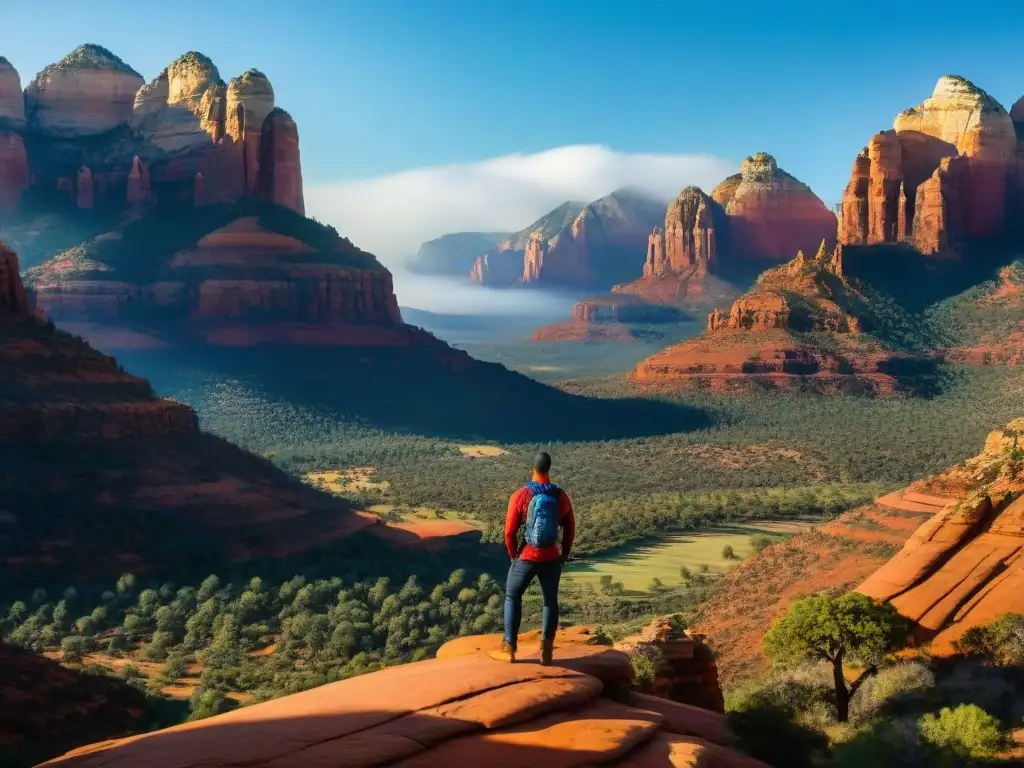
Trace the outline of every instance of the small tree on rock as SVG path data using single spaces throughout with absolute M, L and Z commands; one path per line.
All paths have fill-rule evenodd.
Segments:
M 879 603 L 860 593 L 849 593 L 842 596 L 813 596 L 795 602 L 786 615 L 775 623 L 762 639 L 765 651 L 776 663 L 787 664 L 808 660 L 826 660 L 832 665 L 838 721 L 848 721 L 850 699 L 866 678 L 876 672 L 878 665 L 886 654 L 903 646 L 909 634 L 909 625 L 891 605 Z M 848 684 L 843 670 L 846 662 L 859 662 L 867 666 L 857 679 Z

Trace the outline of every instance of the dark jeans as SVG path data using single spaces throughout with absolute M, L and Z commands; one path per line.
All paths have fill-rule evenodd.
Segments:
M 558 625 L 558 591 L 562 567 L 560 558 L 545 562 L 533 562 L 517 559 L 512 562 L 507 576 L 504 615 L 505 639 L 513 648 L 517 648 L 517 641 L 522 615 L 522 597 L 535 576 L 538 580 L 543 594 L 542 636 L 547 639 L 554 638 Z

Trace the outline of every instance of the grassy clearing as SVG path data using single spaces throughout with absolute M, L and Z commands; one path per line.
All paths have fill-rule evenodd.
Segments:
M 385 504 L 379 504 L 366 507 L 366 511 L 373 513 L 389 521 L 407 523 L 438 521 L 458 521 L 479 529 L 484 530 L 484 523 L 463 513 L 452 510 L 439 510 L 428 507 L 408 507 Z
M 646 591 L 654 578 L 658 578 L 668 588 L 682 583 L 680 569 L 684 565 L 696 574 L 705 566 L 709 572 L 723 573 L 734 568 L 744 559 L 753 553 L 751 538 L 759 534 L 774 536 L 798 533 L 813 526 L 815 521 L 762 521 L 711 527 L 704 530 L 669 534 L 661 542 L 623 547 L 572 565 L 567 570 L 567 576 L 574 581 L 598 586 L 601 576 L 608 575 L 631 591 Z M 738 559 L 728 560 L 721 555 L 726 546 L 732 547 Z

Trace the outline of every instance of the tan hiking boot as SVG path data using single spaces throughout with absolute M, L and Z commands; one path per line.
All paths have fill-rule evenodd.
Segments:
M 496 653 L 492 654 L 492 657 L 500 661 L 506 661 L 510 663 L 515 663 L 515 658 L 516 650 L 507 640 L 503 640 L 499 649 Z
M 554 638 L 549 639 L 543 639 L 541 647 L 541 660 L 540 662 L 542 666 L 549 666 L 552 664 L 554 644 Z

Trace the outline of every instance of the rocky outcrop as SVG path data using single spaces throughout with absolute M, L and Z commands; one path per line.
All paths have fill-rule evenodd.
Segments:
M 415 255 L 405 264 L 408 270 L 416 274 L 465 278 L 473 269 L 477 257 L 509 239 L 509 233 L 460 232 L 448 234 L 421 244 Z
M 630 653 L 642 652 L 651 654 L 656 661 L 657 672 L 650 691 L 652 695 L 718 712 L 724 711 L 724 701 L 719 681 L 715 657 L 702 635 L 687 630 L 678 625 L 676 616 L 663 616 L 654 619 L 637 634 L 626 638 L 614 645 L 617 649 Z
M 783 261 L 799 250 L 812 251 L 822 239 L 834 244 L 837 223 L 835 216 L 807 186 L 778 167 L 773 156 L 763 152 L 746 158 L 741 165 L 741 173 L 726 180 L 713 191 L 712 198 L 724 207 L 728 216 L 732 258 L 739 261 L 750 260 Z
M 26 119 L 21 82 L 19 73 L 7 59 L 0 55 L 0 130 L 20 130 L 24 128 Z
M 565 226 L 570 226 L 585 206 L 583 203 L 569 201 L 559 206 L 524 229 L 499 242 L 496 246 L 478 256 L 472 263 L 469 272 L 471 282 L 485 286 L 505 288 L 510 287 L 523 277 L 525 270 L 525 253 L 531 237 L 534 233 L 539 231 L 546 246 Z
M 869 245 L 907 241 L 924 254 L 951 252 L 958 239 L 999 237 L 1006 232 L 1008 200 L 1012 206 L 1017 168 L 1017 140 L 1012 118 L 1000 104 L 970 82 L 957 76 L 940 77 L 932 96 L 920 106 L 903 111 L 894 121 L 894 129 L 877 134 L 857 159 L 843 197 L 839 239 L 844 244 Z
M 716 309 L 709 315 L 706 333 L 665 350 L 640 363 L 630 377 L 640 385 L 655 388 L 702 388 L 726 392 L 745 391 L 753 387 L 804 389 L 825 392 L 845 391 L 890 394 L 902 387 L 896 372 L 913 368 L 917 363 L 898 354 L 870 335 L 873 315 L 867 301 L 844 276 L 842 246 L 831 252 L 823 240 L 813 258 L 807 258 L 802 251 L 789 263 L 762 273 L 753 289 L 735 301 L 727 315 Z M 822 343 L 823 334 L 833 339 L 831 343 Z
M 280 108 L 274 108 L 264 121 L 260 141 L 262 155 L 260 163 L 262 170 L 259 180 L 261 196 L 270 203 L 283 206 L 304 216 L 304 205 L 298 131 L 296 124 L 289 114 Z
M 952 652 L 955 643 L 969 628 L 989 623 L 1005 613 L 1020 609 L 1020 597 L 1024 588 L 1024 486 L 1024 465 L 1019 444 L 1024 437 L 1024 420 L 1019 419 L 988 436 L 982 453 L 962 464 L 910 487 L 913 493 L 924 498 L 937 494 L 963 499 L 942 508 L 916 530 L 899 553 L 858 587 L 858 591 L 880 600 L 888 601 L 915 624 L 915 637 L 920 641 L 930 641 L 931 653 L 942 655 Z
M 78 138 L 102 134 L 129 123 L 136 94 L 145 81 L 140 75 L 114 54 L 100 46 L 90 44 L 81 46 L 60 61 L 45 68 L 31 80 L 24 91 L 28 130 L 33 133 L 56 138 Z
M 587 642 L 571 629 L 562 631 L 556 642 L 556 665 L 547 668 L 535 663 L 502 664 L 487 655 L 492 638 L 461 638 L 439 649 L 438 658 L 394 667 L 151 734 L 84 747 L 46 764 L 87 768 L 114 762 L 125 768 L 159 763 L 171 768 L 203 765 L 214 768 L 259 760 L 277 763 L 344 764 L 355 768 L 384 765 L 474 767 L 484 765 L 574 768 L 590 765 L 671 766 L 715 765 L 724 768 L 764 768 L 764 764 L 737 752 L 723 714 L 623 691 L 633 673 L 626 654 Z M 523 647 L 524 660 L 536 655 L 536 648 Z
M 576 216 L 571 225 L 565 227 L 543 247 L 544 233 L 533 232 L 527 246 L 534 246 L 524 257 L 524 267 L 520 282 L 525 285 L 554 286 L 598 286 L 606 290 L 616 283 L 634 278 L 641 272 L 643 263 L 641 256 L 653 226 L 661 220 L 663 209 L 659 203 L 636 191 L 625 189 L 615 192 L 588 205 Z
M 75 184 L 76 194 L 76 207 L 82 210 L 92 210 L 95 203 L 95 191 L 93 175 L 89 167 L 83 166 L 78 171 Z

